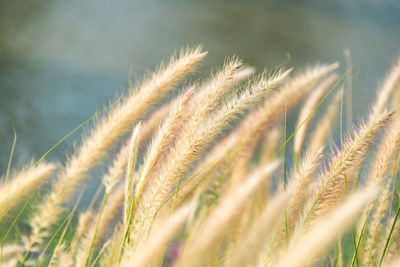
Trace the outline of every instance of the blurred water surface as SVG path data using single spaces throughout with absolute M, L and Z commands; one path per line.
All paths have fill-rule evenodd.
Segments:
M 343 61 L 343 48 L 350 48 L 355 62 L 360 64 L 359 74 L 354 78 L 354 89 L 353 110 L 356 121 L 368 111 L 368 103 L 374 98 L 377 81 L 381 80 L 395 58 L 399 54 L 400 34 L 400 5 L 398 1 L 374 1 L 370 0 L 340 1 L 196 1 L 192 0 L 172 1 L 115 1 L 97 0 L 43 1 L 1 0 L 0 6 L 0 171 L 4 174 L 12 141 L 12 128 L 16 129 L 18 136 L 16 158 L 28 159 L 40 157 L 44 153 L 62 137 L 101 108 L 128 85 L 128 70 L 132 69 L 132 79 L 140 78 L 146 69 L 152 69 L 162 60 L 168 59 L 171 53 L 183 46 L 202 44 L 209 54 L 199 70 L 200 75 L 207 74 L 223 63 L 225 57 L 235 54 L 240 55 L 245 62 L 258 68 L 279 64 L 286 59 L 286 52 L 291 54 L 290 64 L 298 69 L 316 62 Z M 72 149 L 70 144 L 81 135 L 75 134 L 50 154 L 49 158 L 62 160 Z

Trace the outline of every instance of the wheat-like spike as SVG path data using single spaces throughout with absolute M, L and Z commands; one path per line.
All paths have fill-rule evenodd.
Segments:
M 152 196 L 148 193 L 152 186 L 158 182 L 154 180 L 153 175 L 160 163 L 165 160 L 167 153 L 171 148 L 176 139 L 180 134 L 188 115 L 193 94 L 194 87 L 191 87 L 176 100 L 169 116 L 165 121 L 156 134 L 152 143 L 149 148 L 143 168 L 140 174 L 135 193 L 135 205 L 131 211 L 135 222 L 143 222 L 137 218 L 141 218 L 142 214 L 147 212 L 148 207 L 146 206 L 150 202 L 149 197 Z M 136 243 L 144 238 L 147 233 L 146 231 L 141 231 L 141 226 L 134 226 L 132 234 L 135 238 Z
M 314 180 L 314 176 L 319 163 L 323 159 L 322 148 L 317 153 L 305 155 L 303 159 L 300 164 L 298 169 L 293 176 L 289 181 L 288 188 L 294 192 L 288 204 L 287 211 L 287 215 L 286 230 L 288 235 L 291 235 L 294 229 L 301 212 L 308 197 L 309 190 L 308 189 L 310 185 Z M 285 236 L 281 236 L 282 239 Z
M 370 144 L 381 128 L 385 126 L 390 120 L 393 114 L 394 113 L 387 110 L 385 110 L 381 113 L 374 113 L 370 115 L 368 123 L 362 126 L 359 131 L 355 132 L 353 137 L 344 143 L 342 150 L 337 152 L 336 156 L 332 158 L 329 165 L 329 169 L 325 170 L 322 176 L 322 183 L 317 194 L 313 200 L 310 209 L 307 213 L 305 219 L 308 223 L 319 217 L 329 212 L 337 204 L 347 191 L 351 190 L 351 186 L 357 176 L 357 172 L 359 169 L 366 154 Z
M 224 90 L 227 92 L 232 87 L 254 74 L 255 70 L 253 67 L 245 66 L 241 65 L 237 65 L 238 67 L 237 69 L 233 70 L 235 72 L 231 75 L 231 79 L 227 82 L 226 81 L 227 86 Z M 223 72 L 221 72 L 216 75 L 215 75 L 208 81 L 203 84 L 199 87 L 199 91 L 196 97 L 197 101 L 196 99 L 197 104 L 200 104 L 201 99 L 205 97 L 205 95 L 209 93 L 209 91 L 213 84 L 214 84 L 215 87 L 215 83 L 217 78 Z M 230 61 L 226 60 L 224 67 L 226 71 L 226 65 L 234 60 L 238 62 L 241 62 L 235 57 L 233 57 Z
M 275 225 L 279 222 L 279 217 L 283 215 L 283 211 L 293 193 L 289 188 L 288 190 L 282 192 L 278 192 L 266 206 L 259 217 L 250 228 L 249 232 L 244 239 L 239 241 L 239 245 L 232 254 L 233 256 L 229 259 L 225 265 L 234 267 L 245 266 L 255 262 L 260 254 L 264 251 L 268 242 L 271 237 L 270 232 L 266 232 L 267 229 L 273 229 Z
M 327 108 L 326 112 L 319 120 L 316 128 L 311 136 L 309 145 L 306 151 L 306 154 L 312 154 L 316 152 L 325 145 L 328 136 L 331 132 L 332 126 L 334 123 L 337 116 L 338 106 L 341 99 L 343 93 L 343 89 L 340 89 L 335 95 L 332 102 Z
M 158 131 L 149 147 L 145 162 L 138 181 L 135 193 L 135 197 L 137 205 L 141 205 L 141 200 L 142 194 L 151 181 L 150 180 L 152 174 L 159 163 L 171 147 L 173 143 L 178 136 L 181 129 L 184 123 L 187 119 L 187 114 L 189 110 L 189 105 L 194 92 L 194 87 L 190 87 L 176 100 L 169 116 Z M 136 207 L 140 210 L 141 206 Z
M 307 117 L 311 114 L 326 92 L 334 83 L 337 79 L 336 75 L 332 74 L 320 82 L 316 89 L 314 90 L 304 104 L 300 112 L 297 123 L 297 127 L 300 127 L 296 134 L 294 138 L 294 152 L 297 158 L 300 154 L 301 153 L 304 142 L 308 128 L 310 124 L 310 119 L 306 121 Z M 304 123 L 302 122 L 307 121 Z
M 256 172 L 240 186 L 226 195 L 208 217 L 201 227 L 191 239 L 186 241 L 182 253 L 174 266 L 176 267 L 185 266 L 189 261 L 193 267 L 198 266 L 203 266 L 206 262 L 208 258 L 207 255 L 215 250 L 217 246 L 230 229 L 229 225 L 239 216 L 240 216 L 243 208 L 247 202 L 249 197 L 263 182 L 266 176 L 268 176 L 278 167 L 278 162 L 273 162 L 264 168 Z
M 320 221 L 305 234 L 283 254 L 277 262 L 273 262 L 272 266 L 290 266 L 294 267 L 307 266 L 311 266 L 321 253 L 341 235 L 350 224 L 356 220 L 366 206 L 377 197 L 377 187 L 369 187 L 353 194 L 349 199 L 334 210 L 321 218 Z
M 382 139 L 382 142 L 378 148 L 375 159 L 372 164 L 371 170 L 368 177 L 367 182 L 369 185 L 383 186 L 386 180 L 386 178 L 393 166 L 393 165 L 398 158 L 398 154 L 400 150 L 400 120 L 397 118 L 392 124 Z M 390 184 L 384 187 L 384 191 L 378 197 L 376 209 L 372 216 L 372 220 L 368 225 L 368 236 L 364 250 L 367 257 L 364 258 L 368 260 L 365 264 L 369 265 L 371 258 L 369 255 L 376 255 L 376 251 L 381 235 L 381 223 L 384 218 L 386 213 L 390 206 L 389 195 L 390 197 Z
M 9 181 L 0 185 L 0 220 L 23 199 L 29 194 L 40 187 L 44 183 L 50 178 L 51 173 L 55 170 L 56 166 L 55 164 L 42 162 L 37 165 L 30 167 L 15 174 L 11 181 Z
M 376 102 L 375 103 L 373 107 L 373 112 L 380 112 L 384 109 L 388 102 L 391 96 L 393 95 L 394 91 L 399 89 L 400 85 L 400 56 L 392 67 L 390 72 L 385 79 L 378 93 Z
M 154 227 L 147 240 L 147 241 L 141 244 L 135 249 L 128 250 L 125 255 L 121 262 L 121 266 L 137 266 L 135 267 L 157 266 L 163 254 L 167 247 L 169 241 L 175 236 L 194 208 L 193 205 L 188 205 L 182 207 L 171 215 L 164 221 L 155 226 Z
M 216 114 L 205 121 L 197 128 L 187 129 L 186 138 L 182 138 L 182 148 L 176 149 L 177 153 L 170 153 L 175 157 L 166 165 L 172 167 L 172 171 L 177 173 L 170 175 L 164 175 L 164 177 L 178 177 L 182 175 L 187 168 L 200 154 L 203 150 L 206 144 L 210 142 L 217 135 L 222 131 L 225 126 L 239 114 L 257 104 L 271 89 L 281 84 L 292 70 L 285 71 L 279 70 L 278 71 L 261 79 L 261 80 L 249 86 L 243 93 L 238 96 L 234 97 L 219 110 Z M 195 177 L 184 186 L 177 194 L 176 200 L 179 204 L 199 183 L 202 176 Z M 230 150 L 225 148 L 218 151 L 213 151 L 213 157 L 209 158 L 205 163 L 200 165 L 200 168 L 206 168 L 214 162 L 222 154 L 228 155 L 224 152 Z M 180 167 L 174 164 L 179 161 Z
M 216 108 L 220 101 L 222 97 L 228 92 L 231 87 L 237 80 L 237 75 L 241 76 L 243 69 L 243 65 L 241 61 L 236 57 L 234 57 L 225 63 L 222 69 L 212 79 L 194 98 L 192 112 L 195 113 L 194 117 L 191 122 L 195 127 L 195 124 L 201 123 L 201 119 L 202 120 Z
M 35 243 L 40 243 L 44 235 L 43 230 L 47 228 L 58 219 L 58 215 L 63 211 L 61 204 L 69 201 L 77 185 L 83 181 L 87 176 L 88 170 L 94 166 L 99 160 L 105 156 L 108 149 L 115 143 L 118 138 L 129 130 L 134 122 L 148 110 L 150 106 L 167 93 L 178 80 L 187 73 L 193 70 L 195 65 L 207 54 L 202 52 L 200 48 L 193 49 L 182 52 L 179 59 L 171 59 L 170 63 L 166 67 L 162 68 L 140 86 L 136 93 L 133 93 L 115 107 L 109 114 L 90 134 L 83 142 L 81 146 L 68 161 L 65 168 L 61 173 L 57 182 L 56 182 L 52 192 L 39 207 L 42 212 L 36 215 L 31 221 L 32 231 L 29 243 L 27 247 L 31 247 Z

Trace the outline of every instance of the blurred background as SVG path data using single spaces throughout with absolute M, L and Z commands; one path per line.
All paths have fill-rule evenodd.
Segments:
M 289 65 L 299 69 L 317 62 L 326 63 L 341 61 L 340 75 L 345 71 L 343 48 L 350 48 L 354 62 L 360 65 L 358 73 L 353 78 L 353 110 L 354 122 L 364 117 L 373 98 L 378 84 L 400 52 L 400 5 L 398 0 L 285 1 L 186 0 L 176 1 L 90 0 L 49 1 L 39 0 L 1 0 L 0 6 L 0 173 L 4 175 L 13 140 L 13 127 L 18 135 L 15 158 L 22 159 L 38 158 L 61 138 L 100 109 L 127 87 L 130 78 L 134 81 L 148 70 L 154 69 L 161 60 L 167 60 L 173 52 L 184 46 L 202 44 L 209 54 L 199 69 L 199 75 L 206 75 L 223 63 L 226 57 L 236 54 L 243 58 L 246 63 L 255 66 L 258 70 L 281 63 L 290 55 Z M 48 157 L 62 160 L 68 152 L 72 152 L 71 143 L 79 139 L 80 132 L 74 134 L 52 152 Z

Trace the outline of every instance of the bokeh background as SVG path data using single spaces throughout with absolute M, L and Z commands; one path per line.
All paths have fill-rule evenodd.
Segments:
M 355 122 L 366 114 L 370 101 L 374 98 L 377 85 L 400 52 L 400 2 L 396 0 L 380 0 L 290 1 L 286 0 L 266 1 L 204 0 L 200 1 L 188 0 L 175 1 L 91 0 L 48 1 L 40 0 L 1 0 L 0 8 L 0 173 L 5 173 L 15 127 L 18 137 L 15 156 L 17 160 L 37 159 L 62 137 L 103 107 L 128 85 L 129 77 L 134 81 L 149 69 L 154 69 L 160 61 L 168 59 L 172 52 L 178 50 L 183 46 L 202 44 L 209 54 L 199 70 L 199 75 L 205 75 L 223 63 L 225 58 L 234 54 L 240 55 L 246 63 L 254 66 L 259 70 L 285 61 L 287 52 L 291 55 L 289 64 L 299 69 L 316 62 L 328 63 L 336 61 L 344 62 L 343 48 L 351 49 L 353 60 L 361 66 L 353 79 L 353 113 Z M 75 133 L 48 156 L 53 159 L 62 159 L 72 150 L 71 143 L 79 139 L 81 133 Z M 345 71 L 343 63 L 340 73 Z

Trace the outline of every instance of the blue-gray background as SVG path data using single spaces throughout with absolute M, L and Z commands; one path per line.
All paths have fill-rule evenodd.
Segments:
M 209 54 L 199 71 L 207 75 L 213 66 L 222 64 L 226 56 L 238 54 L 248 63 L 259 69 L 278 64 L 286 59 L 286 52 L 292 56 L 289 64 L 300 68 L 315 62 L 344 61 L 342 48 L 349 47 L 355 62 L 360 64 L 359 74 L 354 77 L 353 109 L 355 120 L 361 118 L 368 110 L 368 103 L 375 97 L 375 88 L 399 53 L 400 35 L 400 5 L 398 0 L 310 1 L 239 1 L 229 0 L 199 1 L 189 0 L 175 1 L 81 0 L 59 1 L 29 0 L 1 0 L 0 5 L 0 173 L 4 173 L 13 139 L 12 128 L 16 129 L 18 136 L 16 159 L 38 158 L 62 137 L 101 108 L 127 86 L 129 69 L 132 69 L 132 78 L 140 77 L 147 69 L 153 69 L 161 60 L 168 59 L 171 53 L 183 46 L 202 44 Z M 50 158 L 62 160 L 71 149 L 71 143 L 79 138 L 80 134 L 75 134 L 50 154 Z

